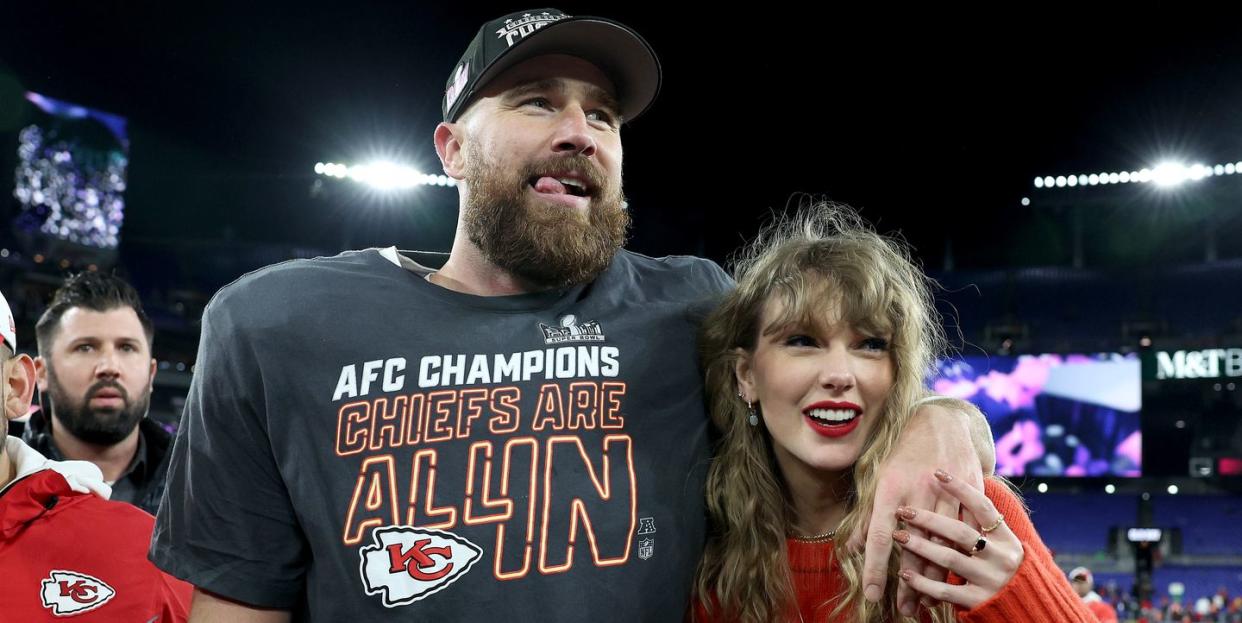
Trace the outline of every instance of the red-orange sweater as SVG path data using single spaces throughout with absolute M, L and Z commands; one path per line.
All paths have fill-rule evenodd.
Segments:
M 997 481 L 988 480 L 985 485 L 985 492 L 1005 518 L 1008 525 L 1025 547 L 1023 563 L 1004 588 L 987 601 L 972 609 L 958 611 L 958 620 L 964 623 L 1095 623 L 1095 618 L 1069 584 L 1036 532 L 1021 502 L 1008 487 Z M 791 539 L 786 542 L 800 614 L 805 623 L 826 621 L 833 605 L 823 605 L 833 597 L 845 593 L 844 580 L 833 557 L 834 542 L 806 543 Z M 696 608 L 701 621 L 715 621 L 706 617 L 705 608 Z

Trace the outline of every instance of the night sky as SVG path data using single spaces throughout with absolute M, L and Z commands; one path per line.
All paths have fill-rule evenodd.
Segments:
M 1070 217 L 1076 209 L 1085 223 L 1088 266 L 1121 266 L 1202 261 L 1205 221 L 1216 232 L 1219 257 L 1242 257 L 1241 175 L 1205 179 L 1176 193 L 1157 193 L 1149 185 L 1048 191 L 1032 187 L 1034 176 L 1137 170 L 1169 157 L 1208 164 L 1242 161 L 1242 26 L 1209 6 L 1189 11 L 1180 4 L 1131 4 L 1088 10 L 1048 5 L 908 8 L 886 3 L 869 8 L 792 9 L 767 3 L 741 10 L 565 4 L 567 13 L 610 16 L 637 29 L 654 46 L 664 65 L 664 89 L 649 113 L 624 129 L 626 189 L 636 225 L 630 248 L 654 255 L 691 252 L 721 260 L 768 217 L 808 193 L 852 204 L 883 231 L 901 231 L 931 268 L 944 267 L 947 246 L 958 269 L 1070 264 Z M 330 180 L 314 189 L 316 161 L 358 162 L 384 155 L 438 174 L 431 138 L 446 76 L 481 23 L 521 6 L 470 2 L 256 3 L 250 7 L 213 3 L 101 2 L 6 2 L 0 40 L 0 137 L 6 145 L 0 163 L 10 170 L 21 92 L 27 90 L 129 117 L 132 146 L 125 240 L 265 240 L 320 249 L 396 244 L 402 248 L 447 249 L 455 219 L 456 191 L 426 187 L 398 197 L 375 197 L 348 182 Z M 0 173 L 0 188 L 11 193 L 11 176 Z

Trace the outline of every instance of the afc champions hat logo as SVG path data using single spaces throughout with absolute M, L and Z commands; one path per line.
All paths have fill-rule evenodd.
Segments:
M 568 15 L 545 12 L 534 15 L 528 13 L 517 19 L 507 19 L 504 26 L 496 31 L 498 38 L 503 38 L 510 47 L 544 26 L 569 17 Z

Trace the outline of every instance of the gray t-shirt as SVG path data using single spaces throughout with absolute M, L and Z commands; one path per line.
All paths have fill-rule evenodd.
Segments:
M 476 297 L 437 287 L 374 250 L 279 264 L 247 275 L 218 292 L 204 314 L 200 350 L 150 551 L 157 566 L 206 590 L 247 604 L 295 610 L 295 621 L 508 620 L 682 621 L 704 538 L 703 480 L 708 454 L 708 429 L 696 352 L 696 329 L 708 307 L 732 284 L 719 266 L 688 256 L 653 259 L 622 250 L 596 281 L 566 290 L 500 297 Z

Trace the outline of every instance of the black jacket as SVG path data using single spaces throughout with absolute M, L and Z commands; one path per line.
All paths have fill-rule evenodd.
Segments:
M 156 514 L 165 488 L 172 437 L 160 424 L 148 418 L 143 418 L 139 424 L 139 433 L 145 446 L 145 462 L 125 477 L 131 480 L 138 493 L 132 503 L 152 515 Z M 45 414 L 41 411 L 31 416 L 22 435 L 23 442 L 51 460 L 66 460 L 53 442 L 51 427 Z

